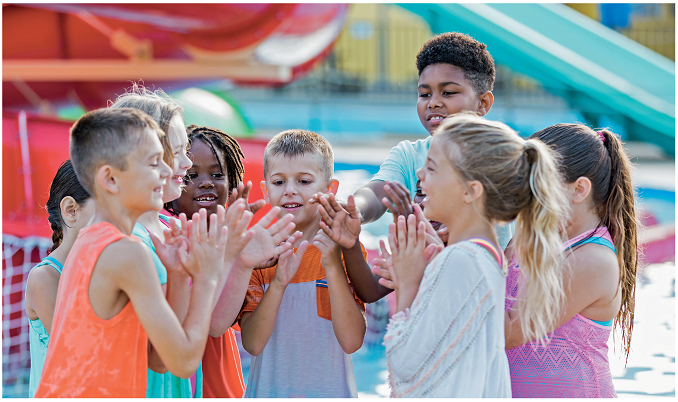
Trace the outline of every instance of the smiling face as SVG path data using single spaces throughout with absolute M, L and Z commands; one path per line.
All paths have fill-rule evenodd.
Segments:
M 163 204 L 164 187 L 171 174 L 172 170 L 163 160 L 163 149 L 157 135 L 153 130 L 146 128 L 135 150 L 127 156 L 128 160 L 127 169 L 116 172 L 119 178 L 118 189 L 120 198 L 129 210 L 136 211 L 141 214 L 152 210 L 161 211 Z
M 417 171 L 417 176 L 420 180 L 421 190 L 425 196 L 421 204 L 425 209 L 425 215 L 428 219 L 437 221 L 450 227 L 449 219 L 459 213 L 464 207 L 465 182 L 462 176 L 452 165 L 447 155 L 457 155 L 459 150 L 456 145 L 435 135 L 432 140 L 425 166 Z
M 305 233 L 304 229 L 319 224 L 320 216 L 317 210 L 317 204 L 309 204 L 308 201 L 318 192 L 336 192 L 336 180 L 332 180 L 328 183 L 321 167 L 319 154 L 305 154 L 289 157 L 278 154 L 269 156 L 267 160 L 268 166 L 265 184 L 265 192 L 267 200 L 272 207 L 277 206 L 282 208 L 279 218 L 288 213 L 293 215 L 297 229 Z
M 185 213 L 190 217 L 201 208 L 205 208 L 208 214 L 217 213 L 217 205 L 225 206 L 228 200 L 229 188 L 228 172 L 224 170 L 226 165 L 220 150 L 215 148 L 221 160 L 221 167 L 211 147 L 202 140 L 196 139 L 192 142 L 189 154 L 193 164 L 187 172 L 185 190 L 173 204 L 174 210 Z
M 422 203 L 426 196 L 421 189 L 420 180 L 418 180 L 416 184 L 416 191 L 415 195 L 413 199 L 414 202 L 420 205 L 420 206 L 423 212 L 425 208 Z M 434 230 L 438 231 L 442 224 L 440 222 L 436 221 L 430 220 L 430 222 Z
M 470 111 L 479 112 L 481 101 L 479 96 L 475 92 L 470 82 L 465 78 L 463 70 L 455 66 L 444 63 L 428 65 L 421 73 L 418 83 L 418 94 L 417 111 L 422 124 L 431 135 L 446 116 L 463 111 Z M 479 113 L 484 114 L 484 110 Z
M 171 179 L 167 183 L 164 189 L 164 202 L 170 202 L 180 197 L 184 186 L 184 178 L 192 164 L 187 154 L 188 138 L 182 119 L 178 114 L 171 119 L 167 135 L 168 135 L 172 149 L 173 155 L 174 166 Z

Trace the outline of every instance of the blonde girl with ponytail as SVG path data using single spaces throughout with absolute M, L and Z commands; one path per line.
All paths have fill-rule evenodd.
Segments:
M 392 396 L 413 397 L 511 397 L 511 387 L 508 362 L 504 350 L 506 265 L 493 224 L 517 220 L 517 232 L 513 245 L 517 256 L 524 264 L 525 279 L 523 289 L 525 300 L 518 318 L 524 337 L 544 337 L 553 327 L 559 315 L 563 295 L 560 256 L 562 219 L 566 213 L 566 198 L 554 158 L 547 146 L 537 140 L 524 140 L 505 124 L 487 120 L 472 114 L 463 113 L 446 118 L 434 134 L 426 163 L 417 173 L 424 194 L 425 219 L 418 206 L 414 205 L 416 217 L 401 218 L 389 228 L 392 265 L 387 263 L 396 292 L 397 313 L 391 318 L 385 340 Z M 429 219 L 440 222 L 449 228 L 448 246 L 426 245 Z
M 630 171 L 630 162 L 619 139 L 609 130 L 593 130 L 581 124 L 558 124 L 539 131 L 531 137 L 548 145 L 560 155 L 558 167 L 566 187 L 570 212 L 564 230 L 566 241 L 563 246 L 564 268 L 564 299 L 553 333 L 549 335 L 550 342 L 521 330 L 523 322 L 515 318 L 524 315 L 523 309 L 531 304 L 529 292 L 522 291 L 524 284 L 529 283 L 523 257 L 519 256 L 509 266 L 505 309 L 507 313 L 506 345 L 512 381 L 512 393 L 514 397 L 588 397 L 607 398 L 616 397 L 609 366 L 607 342 L 614 326 L 622 329 L 622 351 L 628 358 L 633 322 L 637 259 L 637 225 Z M 513 239 L 519 243 L 518 233 Z

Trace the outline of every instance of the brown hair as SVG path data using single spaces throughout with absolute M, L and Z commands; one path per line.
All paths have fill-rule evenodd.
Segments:
M 104 164 L 109 164 L 121 170 L 127 170 L 128 157 L 143 137 L 142 130 L 149 128 L 157 133 L 161 141 L 165 134 L 151 117 L 140 110 L 129 108 L 105 108 L 88 112 L 75 122 L 70 131 L 70 153 L 72 165 L 81 184 L 90 195 L 94 196 L 94 179 L 97 169 Z
M 61 202 L 65 197 L 70 196 L 80 205 L 90 199 L 90 195 L 79 182 L 69 158 L 60 165 L 50 187 L 49 198 L 46 204 L 46 209 L 48 213 L 48 220 L 53 231 L 52 238 L 53 245 L 49 251 L 53 251 L 60 246 L 63 239 L 64 226 L 68 227 L 63 220 L 61 212 Z
M 325 138 L 311 131 L 299 129 L 294 129 L 281 132 L 272 138 L 267 145 L 265 149 L 263 167 L 265 179 L 268 175 L 268 157 L 280 154 L 286 157 L 292 157 L 307 154 L 316 155 L 319 159 L 319 166 L 323 173 L 325 180 L 329 182 L 333 176 L 334 170 L 334 163 L 332 147 Z
M 182 117 L 183 109 L 178 103 L 161 89 L 153 91 L 146 88 L 142 85 L 133 82 L 132 87 L 123 94 L 118 97 L 115 102 L 109 102 L 109 108 L 133 108 L 143 111 L 155 120 L 162 131 L 167 134 L 170 126 L 170 121 L 176 116 Z M 174 152 L 168 135 L 161 137 L 161 143 L 164 151 L 163 159 L 172 169 L 174 166 Z
M 635 214 L 633 190 L 630 171 L 631 163 L 624 149 L 621 140 L 612 132 L 606 129 L 595 131 L 584 125 L 578 124 L 558 124 L 546 128 L 534 134 L 531 138 L 537 138 L 552 147 L 562 158 L 559 164 L 559 169 L 565 181 L 571 183 L 582 177 L 586 177 L 591 181 L 593 206 L 601 220 L 598 226 L 606 226 L 613 240 L 620 268 L 621 308 L 614 321 L 615 327 L 622 326 L 622 335 L 623 351 L 628 357 L 633 326 L 635 299 L 636 276 L 638 261 L 637 229 L 639 225 Z
M 491 222 L 506 222 L 517 219 L 516 231 L 513 242 L 525 281 L 520 298 L 517 302 L 519 319 L 524 337 L 528 339 L 542 339 L 553 330 L 558 319 L 563 296 L 561 247 L 563 240 L 560 233 L 567 209 L 566 197 L 554 157 L 546 145 L 537 140 L 524 140 L 514 131 L 502 123 L 487 120 L 473 113 L 462 112 L 445 119 L 433 135 L 457 144 L 459 151 L 448 156 L 453 166 L 466 181 L 478 180 L 484 187 L 484 216 Z

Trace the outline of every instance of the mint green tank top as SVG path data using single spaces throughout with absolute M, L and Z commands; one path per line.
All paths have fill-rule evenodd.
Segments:
M 202 362 L 197 371 L 195 396 L 191 384 L 190 379 L 184 379 L 174 376 L 169 372 L 160 374 L 148 369 L 146 398 L 189 398 L 193 397 L 202 398 Z M 132 234 L 140 238 L 145 245 L 152 251 L 151 255 L 155 264 L 161 284 L 167 283 L 167 271 L 157 255 L 156 251 L 148 231 L 142 224 L 135 223 Z
M 34 320 L 29 320 L 29 346 L 31 363 L 29 381 L 29 398 L 33 397 L 38 387 L 46 357 L 49 340 L 49 335 L 39 318 Z M 48 265 L 54 268 L 60 275 L 63 269 L 62 265 L 54 258 L 48 256 L 29 271 L 29 278 L 32 270 L 40 266 Z

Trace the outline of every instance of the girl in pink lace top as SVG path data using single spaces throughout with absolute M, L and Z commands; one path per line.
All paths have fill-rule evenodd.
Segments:
M 523 336 L 517 319 L 521 306 L 521 288 L 525 275 L 514 258 L 509 268 L 505 307 L 506 313 L 506 351 L 509 363 L 513 397 L 616 397 L 609 366 L 607 341 L 614 325 L 622 327 L 622 350 L 628 356 L 633 320 L 637 250 L 636 222 L 629 168 L 630 164 L 620 141 L 610 130 L 594 131 L 583 125 L 559 124 L 537 132 L 532 137 L 543 141 L 561 155 L 559 167 L 569 192 L 571 212 L 566 227 L 567 240 L 563 246 L 566 267 L 563 273 L 564 297 L 556 330 L 549 334 L 548 338 L 528 343 Z

